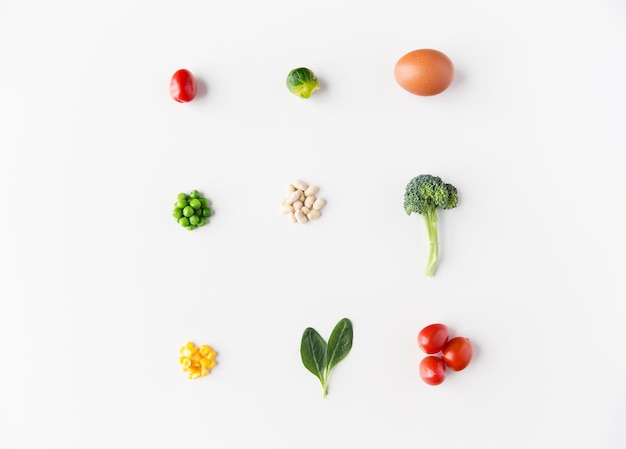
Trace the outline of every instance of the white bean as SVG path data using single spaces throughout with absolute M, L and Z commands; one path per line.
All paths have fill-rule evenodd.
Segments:
M 310 212 L 306 215 L 309 220 L 314 220 L 320 217 L 321 214 L 319 210 L 318 210 L 312 209 L 314 210 L 308 211 Z
M 286 190 L 286 195 L 281 204 L 281 213 L 288 215 L 291 222 L 304 224 L 311 220 L 315 220 L 321 216 L 321 209 L 326 205 L 326 200 L 315 196 L 319 189 L 316 185 L 309 185 L 301 180 L 297 180 L 290 183 Z
M 313 185 L 312 185 L 305 189 L 304 192 L 305 196 L 309 197 L 315 194 L 319 189 L 317 186 Z
M 305 182 L 298 180 L 295 181 L 290 184 L 292 185 L 297 189 L 303 191 L 305 191 L 309 186 Z
M 326 201 L 325 200 L 321 198 L 317 198 L 314 203 L 313 205 L 313 209 L 315 210 L 319 210 L 323 208 L 326 203 Z
M 306 216 L 302 211 L 303 210 L 296 210 L 294 215 L 297 221 L 302 224 L 306 223 L 308 220 Z
M 288 195 L 285 200 L 284 203 L 290 205 L 299 199 L 301 191 L 295 190 Z

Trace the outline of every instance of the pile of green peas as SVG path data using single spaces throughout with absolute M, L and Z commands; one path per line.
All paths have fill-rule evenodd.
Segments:
M 192 190 L 189 194 L 183 193 L 178 194 L 178 199 L 174 205 L 173 215 L 177 222 L 190 231 L 203 226 L 207 223 L 208 218 L 212 215 L 212 211 L 208 205 L 207 199 L 201 196 L 197 190 Z

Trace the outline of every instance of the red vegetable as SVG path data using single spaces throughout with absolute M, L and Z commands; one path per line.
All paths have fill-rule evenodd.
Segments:
M 448 342 L 443 349 L 442 356 L 444 362 L 446 366 L 455 371 L 460 371 L 467 367 L 471 360 L 473 353 L 473 349 L 469 339 L 462 337 L 456 337 L 448 341 Z
M 170 82 L 169 91 L 172 98 L 176 101 L 182 103 L 189 102 L 195 98 L 197 91 L 197 83 L 192 73 L 189 70 L 181 69 L 176 71 L 172 77 Z
M 442 359 L 436 356 L 426 356 L 421 360 L 419 367 L 419 372 L 420 376 L 424 382 L 430 385 L 440 385 L 445 379 L 446 375 L 445 370 L 446 370 L 445 365 Z
M 418 346 L 427 354 L 434 354 L 440 352 L 447 342 L 449 337 L 447 325 L 436 323 L 438 324 L 432 324 L 423 328 L 419 333 L 417 337 Z

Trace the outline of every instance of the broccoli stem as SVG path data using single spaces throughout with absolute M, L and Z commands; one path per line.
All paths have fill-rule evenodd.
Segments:
M 434 209 L 423 215 L 426 223 L 430 245 L 430 249 L 428 261 L 425 273 L 428 276 L 432 277 L 436 270 L 438 262 L 439 250 L 437 219 L 436 209 Z

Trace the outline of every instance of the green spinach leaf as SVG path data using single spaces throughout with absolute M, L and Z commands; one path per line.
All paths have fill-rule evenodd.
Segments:
M 352 323 L 346 318 L 344 318 L 337 323 L 331 334 L 328 344 L 326 342 L 315 329 L 308 327 L 303 333 L 300 352 L 304 366 L 320 380 L 323 388 L 323 396 L 326 397 L 328 390 L 328 383 L 331 370 L 342 360 L 346 357 L 352 347 L 353 333 Z
M 325 341 L 315 329 L 309 327 L 303 333 L 301 345 L 301 355 L 304 366 L 312 373 L 318 377 L 323 386 L 325 386 L 326 356 L 327 344 Z
M 327 353 L 327 370 L 329 371 L 338 363 L 346 357 L 352 347 L 353 335 L 353 330 L 351 321 L 345 318 L 338 322 L 332 332 L 328 342 Z

